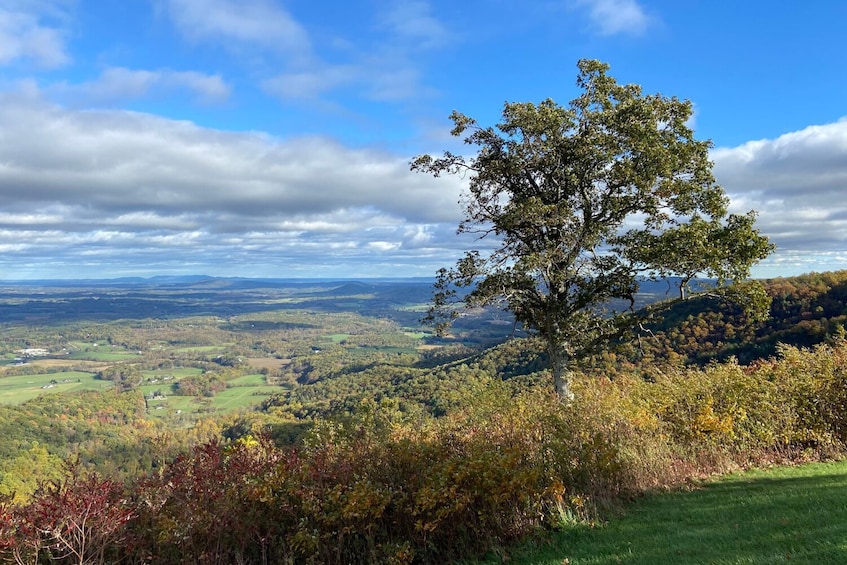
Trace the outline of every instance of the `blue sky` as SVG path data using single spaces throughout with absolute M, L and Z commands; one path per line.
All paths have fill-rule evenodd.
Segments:
M 733 211 L 759 210 L 759 227 L 779 248 L 753 275 L 768 277 L 847 268 L 847 61 L 842 40 L 847 4 L 841 1 L 769 2 L 609 0 L 467 1 L 175 0 L 5 0 L 0 3 L 0 279 L 146 276 L 174 274 L 269 277 L 333 277 L 430 276 L 475 243 L 455 236 L 463 179 L 435 179 L 408 172 L 408 161 L 417 154 L 462 148 L 449 134 L 449 114 L 454 108 L 487 125 L 496 122 L 505 101 L 538 101 L 550 97 L 564 104 L 576 96 L 576 60 L 593 57 L 608 62 L 617 80 L 693 101 L 696 136 L 714 141 L 715 176 L 731 197 Z

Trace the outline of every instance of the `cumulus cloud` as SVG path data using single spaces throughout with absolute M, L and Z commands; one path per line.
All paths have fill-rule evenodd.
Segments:
M 772 139 L 752 141 L 733 148 L 719 148 L 712 152 L 715 175 L 732 199 L 734 211 L 741 212 L 751 209 L 759 210 L 759 228 L 778 245 L 782 256 L 837 252 L 844 249 L 847 242 L 847 135 L 847 119 L 834 123 L 813 126 Z
M 367 63 L 347 64 L 283 73 L 262 82 L 261 86 L 267 94 L 283 99 L 304 101 L 314 104 L 318 104 L 334 91 L 347 88 L 356 89 L 362 97 L 373 101 L 396 102 L 434 95 L 434 90 L 423 85 L 418 71 L 402 62 L 383 59 L 377 56 L 372 56 Z
M 649 24 L 649 18 L 636 0 L 575 0 L 574 4 L 579 8 L 586 10 L 593 28 L 601 35 L 608 36 L 620 34 L 631 35 L 639 35 L 645 32 Z
M 366 149 L 351 149 L 321 137 L 281 140 L 261 134 L 223 132 L 145 114 L 117 111 L 77 111 L 9 95 L 0 101 L 0 197 L 4 203 L 0 219 L 0 244 L 19 270 L 27 264 L 26 257 L 56 257 L 55 261 L 99 260 L 122 272 L 139 262 L 164 272 L 183 271 L 198 262 L 213 266 L 224 256 L 229 266 L 251 262 L 350 265 L 371 261 L 378 256 L 406 257 L 407 268 L 420 269 L 428 256 L 443 262 L 445 250 L 456 245 L 453 232 L 460 212 L 457 202 L 461 187 L 459 179 L 435 179 L 408 171 L 408 158 Z
M 0 65 L 6 65 L 18 61 L 30 63 L 42 68 L 54 68 L 62 66 L 71 61 L 66 49 L 63 30 L 58 25 L 43 21 L 61 13 L 60 6 L 48 2 L 38 3 L 13 1 L 0 8 Z
M 408 157 L 370 149 L 350 148 L 322 137 L 280 139 L 257 133 L 235 133 L 202 128 L 192 123 L 125 111 L 75 111 L 28 96 L 7 94 L 0 97 L 0 247 L 3 278 L 81 273 L 89 267 L 95 276 L 158 272 L 187 272 L 263 276 L 344 276 L 429 274 L 461 254 L 461 248 L 475 243 L 455 238 L 463 180 L 454 177 L 436 178 L 408 172 Z M 780 249 L 768 262 L 768 274 L 805 271 L 810 264 L 843 268 L 847 238 L 847 121 L 840 121 L 712 152 L 716 177 L 731 197 L 733 211 L 759 210 L 759 227 Z

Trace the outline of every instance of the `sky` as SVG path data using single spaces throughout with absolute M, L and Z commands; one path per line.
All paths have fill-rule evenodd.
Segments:
M 778 248 L 752 272 L 758 278 L 847 269 L 847 59 L 843 40 L 847 3 L 842 0 L 783 1 L 677 0 L 359 0 L 0 0 L 0 280 L 119 277 L 191 274 L 285 278 L 354 278 L 430 276 L 481 242 L 456 235 L 466 177 L 431 177 L 409 171 L 409 161 L 418 154 L 468 151 L 450 133 L 449 114 L 455 109 L 488 126 L 497 123 L 505 102 L 538 102 L 549 97 L 564 105 L 578 95 L 576 62 L 583 57 L 606 61 L 618 82 L 642 84 L 644 91 L 692 100 L 696 138 L 713 140 L 714 175 L 730 197 L 732 212 L 759 211 L 757 226 Z

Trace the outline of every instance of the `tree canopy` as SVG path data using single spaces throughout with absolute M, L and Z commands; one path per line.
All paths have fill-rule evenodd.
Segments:
M 692 112 L 691 102 L 655 94 L 644 94 L 638 84 L 621 85 L 608 74 L 609 66 L 596 60 L 579 60 L 577 84 L 583 93 L 564 107 L 549 99 L 538 103 L 505 103 L 500 124 L 483 128 L 472 118 L 453 111 L 453 133 L 478 150 L 472 157 L 445 152 L 442 157 L 418 156 L 410 168 L 434 175 L 461 174 L 469 176 L 468 191 L 461 203 L 465 213 L 457 231 L 494 240 L 493 248 L 471 250 L 451 269 L 440 269 L 429 319 L 442 327 L 456 317 L 455 303 L 474 306 L 503 303 L 527 329 L 535 331 L 545 342 L 557 392 L 564 397 L 570 396 L 567 373 L 571 361 L 640 323 L 658 308 L 637 311 L 634 306 L 640 279 L 666 277 L 678 281 L 678 301 L 688 298 L 697 277 L 715 278 L 719 284 L 709 292 L 741 301 L 750 312 L 761 313 L 766 307 L 764 293 L 752 286 L 743 294 L 735 284 L 749 277 L 750 267 L 771 253 L 774 247 L 754 227 L 756 213 L 728 214 L 728 198 L 714 178 L 708 154 L 711 142 L 696 140 L 689 124 Z

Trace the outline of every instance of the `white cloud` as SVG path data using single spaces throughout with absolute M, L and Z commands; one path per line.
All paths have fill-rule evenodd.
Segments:
M 408 171 L 408 158 L 366 149 L 352 149 L 323 138 L 276 139 L 262 134 L 221 132 L 145 114 L 117 111 L 74 111 L 30 99 L 16 99 L 0 96 L 0 200 L 4 203 L 0 218 L 0 247 L 9 250 L 3 259 L 15 272 L 3 271 L 6 279 L 35 268 L 76 274 L 87 259 L 112 273 L 129 273 L 139 261 L 155 272 L 181 272 L 193 265 L 217 266 L 225 255 L 227 268 L 237 264 L 241 274 L 269 275 L 248 267 L 257 260 L 268 269 L 287 263 L 326 265 L 352 273 L 354 264 L 374 262 L 376 257 L 393 257 L 417 274 L 431 274 L 457 244 L 454 232 L 460 211 L 456 202 L 462 186 L 458 178 L 437 179 Z M 371 274 L 379 273 L 379 265 L 372 265 Z
M 753 141 L 734 148 L 719 148 L 712 152 L 716 177 L 733 200 L 732 209 L 740 213 L 753 208 L 760 212 L 758 224 L 763 233 L 769 236 L 783 252 L 823 253 L 843 250 L 847 244 L 847 136 L 847 119 L 835 123 L 813 126 L 772 139 Z
M 296 99 L 312 101 L 320 97 L 325 93 L 361 80 L 361 70 L 353 65 L 338 65 L 321 68 L 290 72 L 281 74 L 271 79 L 263 81 L 262 86 L 267 93 L 286 99 Z
M 573 0 L 576 6 L 587 10 L 593 28 L 601 35 L 608 36 L 620 34 L 631 35 L 640 35 L 645 32 L 649 25 L 650 20 L 637 0 Z
M 423 86 L 420 75 L 415 69 L 399 64 L 372 59 L 371 64 L 329 66 L 319 69 L 284 73 L 262 82 L 262 87 L 268 94 L 287 100 L 296 100 L 308 102 L 314 105 L 326 104 L 323 98 L 334 91 L 347 88 L 356 89 L 362 97 L 376 101 L 395 102 L 434 95 L 433 89 Z
M 42 68 L 56 68 L 70 63 L 70 57 L 66 50 L 63 30 L 59 27 L 43 22 L 44 17 L 54 15 L 57 8 L 49 3 L 14 2 L 4 7 L 0 7 L 0 65 L 6 65 L 18 61 L 23 61 Z
M 310 40 L 306 31 L 288 12 L 278 5 L 268 0 L 166 0 L 167 11 L 180 31 L 190 39 L 215 41 L 226 40 L 255 45 L 271 50 L 297 55 L 307 54 L 311 49 Z
M 194 71 L 164 71 L 162 74 L 162 82 L 166 87 L 183 88 L 187 89 L 195 93 L 201 101 L 214 102 L 223 101 L 229 97 L 232 89 L 230 85 L 225 82 L 222 77 L 218 74 L 211 75 Z
M 422 84 L 420 51 L 443 46 L 449 41 L 449 35 L 444 25 L 432 15 L 430 6 L 427 2 L 412 0 L 392 3 L 388 10 L 376 15 L 376 29 L 380 32 L 372 42 L 354 42 L 337 36 L 327 44 L 344 46 L 333 54 L 335 59 L 314 57 L 296 62 L 287 69 L 261 83 L 262 87 L 267 93 L 285 100 L 307 101 L 312 104 L 337 109 L 326 100 L 338 90 L 350 89 L 365 99 L 384 102 L 398 102 L 432 96 L 433 89 Z
M 416 0 L 409 0 L 393 3 L 388 11 L 381 15 L 381 23 L 392 35 L 395 43 L 400 41 L 415 49 L 435 47 L 443 45 L 447 40 L 449 34 L 441 22 L 430 14 L 431 8 L 429 3 Z
M 95 81 L 77 84 L 62 83 L 50 86 L 47 90 L 52 94 L 78 102 L 101 104 L 110 104 L 148 96 L 155 92 L 186 91 L 193 93 L 197 100 L 204 103 L 222 102 L 230 96 L 232 88 L 219 76 L 190 71 L 174 71 L 169 69 L 153 70 L 130 69 L 121 67 L 112 67 L 104 70 Z

